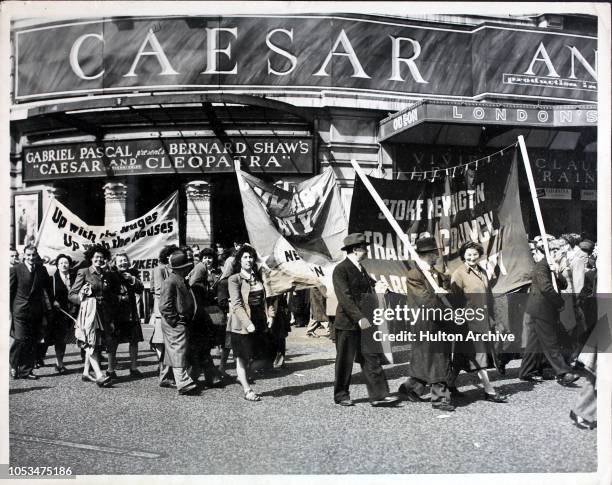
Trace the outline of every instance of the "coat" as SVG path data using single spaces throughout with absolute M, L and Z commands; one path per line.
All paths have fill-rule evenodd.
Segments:
M 41 265 L 34 265 L 31 273 L 24 262 L 10 268 L 10 306 L 12 317 L 10 335 L 16 340 L 27 340 L 31 339 L 38 340 L 42 337 L 42 331 L 43 319 L 50 310 L 47 294 L 49 290 L 49 276 L 47 270 Z
M 243 334 L 248 334 L 247 327 L 252 323 L 251 316 L 251 310 L 248 303 L 250 288 L 249 281 L 244 278 L 239 272 L 230 276 L 227 280 L 228 284 L 229 302 L 229 330 L 234 333 Z M 265 305 L 266 316 L 275 316 L 275 305 Z
M 456 268 L 451 277 L 451 287 L 450 287 L 453 303 L 456 308 L 468 308 L 477 309 L 486 307 L 485 317 L 483 320 L 471 319 L 465 324 L 468 329 L 478 333 L 487 333 L 490 329 L 490 317 L 494 317 L 494 304 L 489 280 L 484 270 L 478 266 L 475 268 L 468 267 L 465 263 Z
M 97 302 L 96 309 L 103 331 L 110 334 L 114 331 L 117 320 L 118 304 L 119 300 L 118 296 L 120 291 L 120 282 L 118 276 L 115 272 L 107 270 L 100 273 L 94 271 L 93 266 L 79 270 L 73 285 L 69 293 L 69 300 L 76 305 L 81 304 L 79 293 L 83 286 L 87 283 L 91 284 L 92 292 L 91 297 L 96 298 Z
M 410 330 L 416 334 L 415 341 L 412 346 L 410 361 L 408 367 L 408 375 L 430 384 L 446 382 L 450 367 L 451 342 L 432 342 L 419 338 L 421 331 L 426 332 L 430 335 L 435 335 L 438 331 L 443 332 L 453 331 L 454 324 L 435 320 L 421 319 Z M 426 308 L 446 308 L 440 300 L 420 269 L 412 268 L 406 274 L 406 283 L 408 291 L 408 302 L 416 308 L 421 307 Z M 436 272 L 440 283 L 443 276 Z
M 161 327 L 162 323 L 161 322 L 163 318 L 159 310 L 159 300 L 163 281 L 167 278 L 169 271 L 166 265 L 159 263 L 154 269 L 152 275 L 150 286 L 153 297 L 153 307 L 150 319 L 149 324 L 154 326 L 154 327 L 150 342 L 152 344 L 164 344 L 163 332 Z
M 544 258 L 534 266 L 531 276 L 532 282 L 526 308 L 526 312 L 533 317 L 541 319 L 551 323 L 557 322 L 559 316 L 559 312 L 564 305 L 564 300 L 555 290 L 552 283 L 552 279 L 550 267 Z M 562 279 L 558 284 L 559 289 L 563 289 L 567 283 Z
M 338 302 L 334 324 L 334 329 L 345 330 L 360 330 L 358 323 L 360 319 L 367 318 L 360 307 L 363 294 L 372 293 L 375 282 L 364 270 L 360 272 L 357 266 L 349 259 L 347 258 L 334 267 L 332 278 L 334 289 Z
M 165 280 L 162 285 L 159 303 L 159 309 L 162 316 L 161 326 L 164 337 L 165 347 L 164 363 L 173 367 L 183 368 L 188 366 L 188 327 L 194 317 L 195 310 L 194 297 L 183 277 L 171 272 Z
M 59 269 L 50 277 L 50 290 L 49 297 L 52 308 L 53 321 L 50 329 L 45 338 L 47 344 L 64 343 L 74 343 L 74 328 L 75 322 L 69 317 L 64 312 L 76 317 L 79 308 L 68 299 L 69 289 L 61 278 Z M 70 270 L 68 275 L 69 287 L 73 286 L 76 274 Z M 61 307 L 61 311 L 54 306 L 55 301 Z

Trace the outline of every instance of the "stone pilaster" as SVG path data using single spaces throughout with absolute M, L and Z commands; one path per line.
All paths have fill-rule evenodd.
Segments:
M 105 213 L 104 224 L 106 225 L 125 222 L 126 216 L 127 185 L 115 182 L 109 182 L 103 186 L 105 199 Z
M 201 248 L 211 246 L 212 242 L 212 218 L 210 200 L 210 184 L 202 180 L 196 180 L 186 184 L 185 188 L 187 201 L 186 224 L 186 244 L 190 246 L 198 244 Z

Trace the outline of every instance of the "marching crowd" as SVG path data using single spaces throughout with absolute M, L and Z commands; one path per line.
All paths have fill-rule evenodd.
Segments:
M 334 317 L 326 315 L 324 295 L 317 289 L 267 297 L 256 250 L 248 244 L 237 245 L 231 252 L 209 248 L 194 252 L 190 247 L 164 246 L 150 284 L 152 303 L 150 322 L 153 329 L 150 345 L 159 360 L 159 386 L 176 389 L 180 395 L 197 394 L 203 386 L 221 386 L 235 379 L 226 373 L 228 357 L 233 352 L 237 379 L 248 402 L 262 400 L 252 387 L 255 374 L 284 366 L 286 339 L 292 324 L 303 327 L 309 319 L 307 335 L 317 337 L 316 331 L 320 326 L 336 345 L 334 403 L 351 407 L 350 387 L 353 362 L 361 364 L 371 406 L 394 406 L 401 400 L 421 403 L 427 393 L 433 408 L 453 412 L 455 400 L 463 397 L 455 383 L 460 372 L 476 372 L 483 388 L 483 399 L 495 403 L 506 403 L 508 398 L 494 388 L 487 372 L 494 367 L 502 376 L 510 356 L 500 353 L 487 341 L 435 344 L 423 341 L 414 342 L 406 380 L 391 394 L 378 352 L 370 352 L 360 343 L 373 328 L 361 304 L 365 293 L 383 293 L 389 290 L 384 283 L 374 281 L 360 264 L 367 256 L 366 236 L 357 232 L 346 236 L 343 249 L 348 256 L 335 267 L 332 279 L 338 302 Z M 82 380 L 105 388 L 117 378 L 117 345 L 129 343 L 130 376 L 142 376 L 138 368 L 138 344 L 142 341 L 143 285 L 126 252 L 112 255 L 104 245 L 92 245 L 84 255 L 84 261 L 76 266 L 68 254 L 57 255 L 51 277 L 34 244 L 24 248 L 22 263 L 16 250 L 10 251 L 11 375 L 14 379 L 38 379 L 33 369 L 43 365 L 48 346 L 55 345 L 56 373 L 65 374 L 64 358 L 67 343 L 78 343 L 83 361 Z M 569 415 L 576 425 L 587 430 L 596 426 L 596 353 L 580 355 L 581 348 L 596 322 L 596 244 L 575 234 L 530 242 L 534 264 L 523 325 L 525 346 L 518 378 L 536 383 L 553 374 L 561 385 L 570 386 L 578 379 L 577 368 L 586 377 L 579 402 Z M 442 291 L 435 291 L 422 269 L 414 267 L 406 273 L 407 288 L 417 303 L 429 307 L 457 306 L 467 308 L 488 305 L 490 319 L 468 323 L 464 331 L 489 332 L 496 313 L 491 289 L 494 277 L 478 264 L 485 251 L 479 243 L 467 242 L 459 251 L 463 263 L 450 276 L 435 269 L 441 251 L 434 238 L 428 237 L 416 241 L 415 250 Z M 569 345 L 562 344 L 564 314 L 575 321 Z M 441 322 L 425 320 L 419 323 L 424 329 L 439 330 Z M 213 364 L 212 349 L 218 349 L 219 365 Z M 545 257 L 544 243 L 549 246 L 551 259 Z M 306 308 L 310 306 L 310 319 L 303 317 Z M 559 293 L 570 293 L 564 300 Z

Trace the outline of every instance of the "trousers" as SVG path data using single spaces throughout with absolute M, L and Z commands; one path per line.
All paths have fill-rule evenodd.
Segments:
M 361 366 L 367 389 L 369 400 L 374 401 L 384 399 L 389 393 L 389 386 L 378 354 L 362 352 L 361 347 L 361 332 L 357 330 L 346 330 L 336 329 L 336 348 L 334 398 L 336 402 L 350 398 L 349 388 L 351 381 L 353 363 L 358 362 Z
M 524 328 L 526 340 L 526 345 L 523 357 L 519 371 L 519 378 L 521 378 L 541 372 L 542 355 L 548 360 L 557 376 L 560 376 L 571 371 L 562 354 L 558 339 L 558 334 L 555 328 L 555 323 L 534 317 L 526 313 L 524 319 Z
M 16 377 L 25 377 L 33 371 L 36 357 L 36 344 L 34 339 L 28 338 L 23 339 L 13 339 L 10 346 L 9 355 L 9 359 L 10 367 L 15 370 Z

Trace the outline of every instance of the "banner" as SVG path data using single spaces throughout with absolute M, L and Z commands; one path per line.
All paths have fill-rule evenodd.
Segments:
M 434 236 L 440 242 L 448 274 L 452 273 L 461 263 L 458 250 L 467 241 L 480 242 L 485 252 L 481 264 L 491 275 L 493 292 L 497 294 L 507 293 L 528 283 L 533 262 L 528 245 L 528 240 L 523 224 L 519 199 L 516 151 L 513 147 L 490 163 L 482 163 L 477 169 L 462 167 L 446 177 L 444 169 L 440 170 L 436 177 L 429 176 L 428 180 L 400 180 L 394 181 L 370 178 L 372 184 L 413 244 L 419 237 Z M 386 280 L 392 291 L 406 294 L 405 273 L 410 258 L 409 253 L 376 206 L 369 193 L 360 180 L 356 179 L 349 222 L 349 232 L 364 232 L 369 242 L 369 259 L 363 264 L 367 271 L 377 278 Z M 441 261 L 438 268 L 444 272 Z
M 249 174 L 236 170 L 242 199 L 245 221 L 251 245 L 255 247 L 262 263 L 268 295 L 280 294 L 294 286 L 299 289 L 313 286 L 326 287 L 329 308 L 332 288 L 331 278 L 334 265 L 344 257 L 340 248 L 347 233 L 347 222 L 333 170 L 329 168 L 323 173 L 300 183 L 290 192 L 268 184 Z
M 41 257 L 47 257 L 52 261 L 61 253 L 69 255 L 75 261 L 83 260 L 85 251 L 93 244 L 102 244 L 114 254 L 126 251 L 132 263 L 140 272 L 141 281 L 148 288 L 153 269 L 158 263 L 158 255 L 163 245 L 178 244 L 178 192 L 175 193 L 144 215 L 130 221 L 104 226 L 92 226 L 87 224 L 57 200 L 53 199 L 48 206 L 39 231 L 37 241 L 38 251 Z

